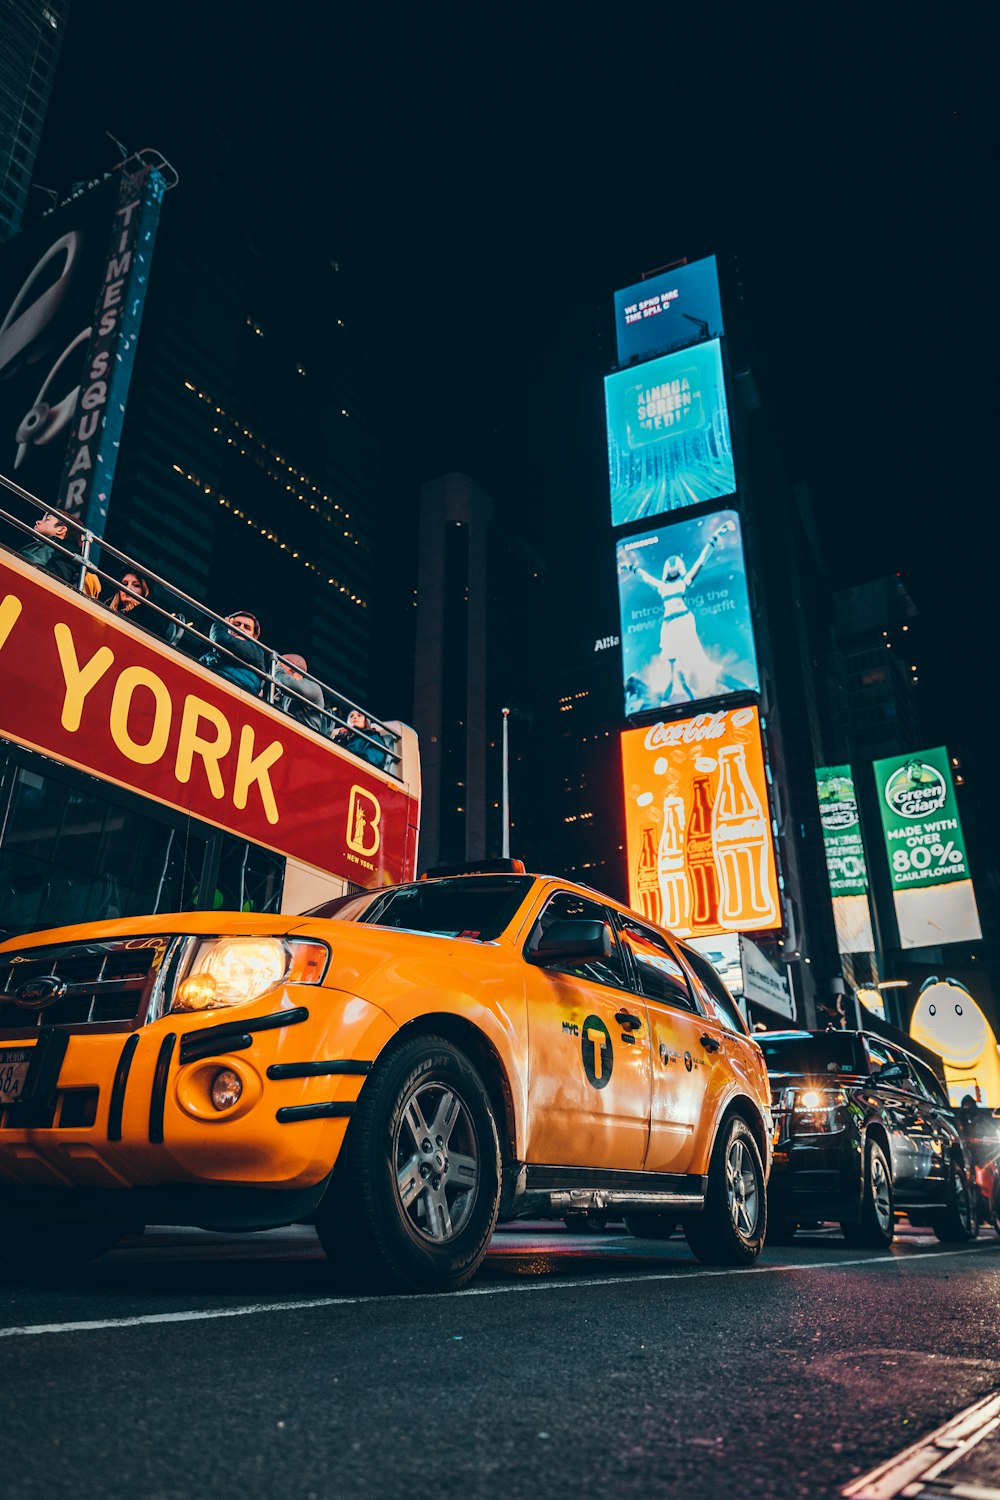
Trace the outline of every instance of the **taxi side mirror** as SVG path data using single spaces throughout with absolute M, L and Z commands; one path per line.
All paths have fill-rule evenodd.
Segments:
M 529 962 L 540 964 L 555 960 L 583 962 L 605 956 L 605 926 L 601 921 L 577 918 L 558 920 L 551 923 L 546 930 L 533 939 L 525 955 Z

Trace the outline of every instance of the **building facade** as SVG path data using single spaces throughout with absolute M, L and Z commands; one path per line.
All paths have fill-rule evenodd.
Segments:
M 69 15 L 70 0 L 0 0 L 0 243 L 20 231 L 27 203 L 43 128 Z

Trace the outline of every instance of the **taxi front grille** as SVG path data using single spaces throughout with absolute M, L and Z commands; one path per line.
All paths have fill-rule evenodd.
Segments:
M 19 953 L 0 955 L 0 1032 L 20 1032 L 51 1026 L 83 1028 L 106 1026 L 122 1029 L 143 1020 L 152 987 L 168 948 L 167 939 L 126 939 L 29 949 Z

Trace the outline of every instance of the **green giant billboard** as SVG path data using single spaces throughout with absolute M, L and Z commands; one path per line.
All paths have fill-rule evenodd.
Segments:
M 947 750 L 942 747 L 874 761 L 875 779 L 902 948 L 910 948 L 981 939 L 981 931 Z

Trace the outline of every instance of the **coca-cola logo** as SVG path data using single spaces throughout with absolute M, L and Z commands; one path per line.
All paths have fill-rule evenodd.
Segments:
M 670 723 L 659 722 L 651 726 L 644 737 L 644 747 L 649 750 L 681 744 L 694 744 L 721 738 L 728 730 L 743 728 L 753 720 L 754 710 L 749 708 L 728 711 L 724 710 L 704 714 Z
M 944 778 L 937 768 L 924 762 L 912 761 L 900 767 L 890 776 L 885 788 L 884 794 L 887 805 L 898 816 L 909 819 L 921 819 L 932 815 L 942 809 L 947 799 L 947 787 Z
M 725 710 L 711 714 L 701 714 L 693 718 L 668 724 L 660 722 L 650 727 L 644 739 L 645 749 L 650 750 L 673 745 L 697 743 L 721 738 L 726 732 L 729 716 Z

